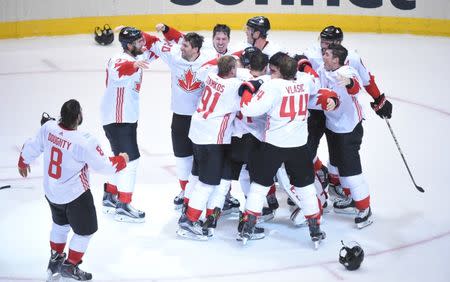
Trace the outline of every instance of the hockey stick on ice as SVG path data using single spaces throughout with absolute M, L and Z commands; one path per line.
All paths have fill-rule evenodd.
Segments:
M 394 140 L 400 154 L 406 167 L 410 177 L 415 186 L 416 189 L 420 192 L 424 193 L 424 189 L 416 184 L 416 183 L 411 172 L 406 160 L 400 147 L 396 137 L 390 124 L 387 118 L 384 118 L 392 136 Z
M 33 186 L 29 185 L 30 186 L 22 185 L 10 184 L 8 185 L 0 186 L 0 190 L 11 188 L 12 189 L 33 189 Z

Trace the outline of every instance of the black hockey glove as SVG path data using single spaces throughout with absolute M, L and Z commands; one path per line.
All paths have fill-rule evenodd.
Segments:
M 375 101 L 370 103 L 372 108 L 376 113 L 376 114 L 382 118 L 385 118 L 390 119 L 392 114 L 392 105 L 385 97 L 384 93 L 377 98 L 373 100 Z
M 241 84 L 240 88 L 239 86 L 238 94 L 241 98 L 243 94 L 245 90 L 246 90 L 253 94 L 257 92 L 260 87 L 263 83 L 263 80 L 259 79 L 257 80 L 255 80 L 247 81 Z
M 306 66 L 312 67 L 311 63 L 308 58 L 304 55 L 298 55 L 298 54 L 294 56 L 294 58 L 297 62 L 297 67 L 298 71 L 303 72 Z
M 51 120 L 55 120 L 55 118 L 51 117 L 48 113 L 44 112 L 43 112 L 40 123 L 41 123 L 41 126 L 47 122 L 47 121 Z

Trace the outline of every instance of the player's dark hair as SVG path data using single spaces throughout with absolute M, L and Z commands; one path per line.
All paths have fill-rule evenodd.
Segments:
M 263 52 L 257 52 L 252 56 L 250 58 L 250 69 L 256 71 L 263 71 L 265 67 L 267 67 L 268 62 L 269 60 L 267 55 L 262 53 Z
M 218 63 L 218 76 L 223 77 L 229 74 L 233 68 L 236 68 L 236 60 L 234 57 L 227 55 L 219 58 Z
M 280 63 L 282 58 L 287 57 L 289 56 L 286 53 L 282 52 L 278 52 L 276 53 L 270 57 L 269 62 L 269 64 L 273 65 L 277 67 L 280 67 Z
M 339 60 L 339 65 L 341 66 L 345 65 L 345 61 L 348 55 L 348 52 L 346 48 L 339 44 L 335 44 L 333 43 L 328 46 L 327 50 L 331 50 L 331 51 L 333 58 L 337 57 Z
M 62 105 L 60 112 L 60 117 L 59 122 L 64 128 L 71 129 L 75 128 L 79 123 L 77 122 L 79 122 L 78 118 L 81 113 L 81 107 L 80 103 L 76 100 L 72 99 L 67 101 Z
M 192 48 L 198 48 L 198 50 L 199 52 L 201 48 L 204 40 L 204 37 L 194 32 L 190 32 L 185 35 L 184 38 L 185 41 L 189 42 Z
M 296 75 L 297 71 L 297 63 L 294 59 L 289 56 L 284 56 L 280 61 L 280 67 L 279 65 L 280 71 L 281 76 L 282 74 L 283 79 L 290 80 L 294 79 Z
M 226 34 L 229 39 L 230 37 L 230 31 L 231 33 L 230 27 L 224 24 L 218 24 L 214 27 L 213 32 L 213 38 L 218 32 L 222 32 Z

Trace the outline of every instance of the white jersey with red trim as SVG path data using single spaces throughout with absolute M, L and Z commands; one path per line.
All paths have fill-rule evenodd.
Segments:
M 171 90 L 172 94 L 171 99 L 171 110 L 175 113 L 181 115 L 192 115 L 196 110 L 198 101 L 201 95 L 203 88 L 203 83 L 202 78 L 207 76 L 199 72 L 202 65 L 212 59 L 211 54 L 212 53 L 200 51 L 200 56 L 194 61 L 190 62 L 182 58 L 181 54 L 180 45 L 165 41 L 161 41 L 153 37 L 153 41 L 150 47 L 150 51 L 154 52 L 158 56 L 166 63 L 167 63 L 171 71 Z
M 48 121 L 42 126 L 34 139 L 30 139 L 26 141 L 22 149 L 21 154 L 25 164 L 29 164 L 43 153 L 44 159 L 44 174 L 43 172 L 45 196 L 53 203 L 58 204 L 64 204 L 72 201 L 77 198 L 85 191 L 89 188 L 89 167 L 103 174 L 112 174 L 116 172 L 116 167 L 111 160 L 106 157 L 96 139 L 89 134 L 75 130 L 67 130 L 58 125 L 56 121 Z
M 235 117 L 233 124 L 233 134 L 231 135 L 241 138 L 245 134 L 250 133 L 256 138 L 261 141 L 263 139 L 264 131 L 266 120 L 266 115 L 257 116 L 253 117 L 244 116 L 240 110 Z M 255 77 L 251 74 L 249 69 L 243 69 L 239 68 L 237 76 L 243 80 L 247 81 L 255 79 L 260 79 L 266 82 L 270 80 L 270 75 L 264 75 L 257 77 Z
M 241 107 L 241 111 L 244 115 L 252 117 L 262 115 L 266 112 L 267 116 L 263 141 L 278 147 L 288 148 L 306 145 L 308 132 L 307 126 L 308 104 L 310 94 L 314 92 L 316 88 L 312 76 L 306 75 L 300 76 L 295 80 L 271 79 L 263 84 L 247 105 L 245 104 Z
M 238 95 L 238 90 L 243 81 L 235 78 L 224 79 L 218 76 L 216 72 L 210 72 L 205 81 L 205 86 L 196 110 L 192 117 L 189 133 L 189 137 L 193 143 L 201 145 L 212 144 L 231 144 L 232 123 L 239 109 L 240 98 Z
M 124 52 L 118 54 L 110 59 L 107 64 L 106 75 L 106 87 L 101 104 L 101 110 L 102 124 L 105 125 L 113 123 L 135 123 L 139 118 L 139 93 L 141 85 L 143 72 L 142 69 L 133 67 L 134 62 L 138 60 L 145 60 L 150 61 L 154 59 L 154 55 L 147 50 L 144 54 L 134 57 Z
M 338 73 L 347 77 L 356 78 L 361 86 L 362 83 L 357 71 L 353 68 L 349 66 L 343 66 L 337 70 L 333 71 L 326 71 L 322 65 L 318 71 L 322 87 L 329 88 L 337 93 L 339 100 L 339 106 L 333 111 L 325 111 L 326 121 L 326 127 L 330 130 L 336 133 L 348 133 L 352 131 L 359 122 L 361 122 L 364 117 L 364 112 L 358 99 L 360 91 L 356 94 L 352 95 L 348 93 L 345 86 L 339 86 L 337 78 L 338 77 Z
M 349 65 L 357 71 L 360 78 L 363 84 L 361 85 L 366 86 L 370 84 L 370 73 L 363 63 L 361 58 L 357 51 L 349 49 L 348 51 L 348 55 L 345 61 L 345 65 Z M 317 44 L 312 47 L 305 49 L 304 55 L 308 57 L 312 65 L 313 69 L 317 71 L 323 63 L 322 50 L 321 52 L 320 44 Z

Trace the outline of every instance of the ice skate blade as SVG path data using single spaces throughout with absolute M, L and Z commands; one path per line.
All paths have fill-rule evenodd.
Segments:
M 319 241 L 315 241 L 313 242 L 314 244 L 314 249 L 317 250 L 318 250 L 318 249 L 320 245 L 320 239 Z
M 181 228 L 179 228 L 176 233 L 177 233 L 177 235 L 183 238 L 185 238 L 200 241 L 207 241 L 208 239 L 208 237 L 204 235 L 200 235 L 194 234 L 193 233 L 188 231 Z
M 114 214 L 116 213 L 116 209 L 115 207 L 111 207 L 103 206 L 102 208 L 102 212 L 105 214 Z
M 273 213 L 266 215 L 258 217 L 257 222 L 255 223 L 260 223 L 267 222 L 273 219 L 274 219 L 274 211 Z
M 214 236 L 215 228 L 208 228 L 207 231 L 207 237 L 213 237 Z
M 246 246 L 245 245 L 247 244 L 248 238 L 244 237 L 242 237 L 242 245 Z
M 355 215 L 357 214 L 357 210 L 356 209 L 352 207 L 353 208 L 339 209 L 333 208 L 334 212 L 338 214 Z
M 364 222 L 358 223 L 356 224 L 358 229 L 361 229 L 366 227 L 372 224 L 373 222 L 373 220 L 371 219 L 369 219 Z
M 225 210 L 222 210 L 221 215 L 222 216 L 232 214 L 239 213 L 239 211 L 240 211 L 238 207 L 229 209 Z
M 60 281 L 61 276 L 60 273 L 57 273 L 53 274 L 48 268 L 47 273 L 47 277 L 46 282 L 51 282 Z
M 117 214 L 116 214 L 114 218 L 117 221 L 121 222 L 136 223 L 141 223 L 145 222 L 145 218 L 133 218 L 125 215 Z

